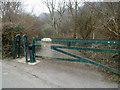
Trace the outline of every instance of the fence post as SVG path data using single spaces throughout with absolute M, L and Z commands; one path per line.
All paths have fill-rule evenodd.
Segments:
M 34 38 L 33 36 L 32 42 L 33 46 L 35 43 Z M 35 48 L 34 47 L 33 52 L 35 55 L 36 53 Z
M 24 50 L 24 52 L 26 63 L 28 63 L 28 59 L 27 52 L 26 48 L 28 48 L 28 39 L 27 35 L 23 35 L 22 37 L 22 41 Z
M 30 44 L 32 45 L 29 45 L 29 49 L 30 57 L 30 62 L 32 63 L 36 62 L 35 57 L 35 52 L 34 54 L 35 49 L 35 45 L 34 44 Z
M 71 42 L 68 42 L 67 46 L 70 47 L 71 46 Z

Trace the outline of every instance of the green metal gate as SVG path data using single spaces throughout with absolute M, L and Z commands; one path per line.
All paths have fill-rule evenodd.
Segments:
M 32 44 L 28 45 L 28 39 L 26 35 L 23 35 L 23 39 L 22 37 L 24 49 L 24 54 L 26 58 L 26 62 L 32 62 L 30 63 L 36 62 L 36 57 L 45 58 L 53 59 L 58 60 L 70 61 L 75 62 L 80 62 L 89 63 L 97 66 L 111 71 L 115 73 L 120 74 L 120 70 L 112 68 L 102 64 L 100 64 L 96 62 L 89 59 L 85 58 L 82 57 L 69 52 L 62 50 L 65 49 L 79 50 L 92 51 L 102 52 L 109 53 L 116 53 L 120 54 L 120 50 L 115 49 L 109 50 L 111 49 L 103 49 L 91 48 L 75 47 L 70 45 L 73 43 L 86 43 L 101 44 L 105 44 L 120 45 L 120 41 L 116 40 L 101 40 L 85 39 L 63 39 L 57 38 L 59 39 L 53 38 L 33 38 L 32 40 Z M 41 47 L 41 44 L 36 44 L 36 41 L 54 42 L 58 42 L 67 43 L 67 46 L 55 45 L 51 45 L 50 47 L 51 49 L 64 54 L 75 58 L 76 59 L 67 58 L 51 57 L 39 56 L 34 53 L 36 53 L 35 50 L 36 47 Z M 30 60 L 28 60 L 28 57 L 26 53 L 29 53 L 27 52 L 26 52 L 26 48 L 30 49 L 29 50 L 30 56 Z

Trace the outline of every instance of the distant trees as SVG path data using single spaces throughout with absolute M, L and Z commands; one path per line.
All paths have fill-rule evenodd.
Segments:
M 61 35 L 65 36 L 63 35 L 68 32 L 70 33 L 70 29 L 69 27 L 71 27 L 69 23 L 71 23 L 70 20 L 71 22 L 71 18 L 69 18 L 70 15 L 69 14 L 67 10 L 68 10 L 67 2 L 65 0 L 61 0 L 58 2 L 57 2 L 53 0 L 44 0 L 44 3 L 48 9 L 50 14 L 50 21 L 49 21 L 52 27 L 53 27 L 54 35 L 60 36 Z M 69 29 L 67 29 L 68 27 Z M 69 22 L 66 22 L 67 21 Z M 70 26 L 67 26 L 68 25 Z
M 30 36 L 29 32 L 33 33 L 35 34 L 36 33 L 39 34 L 35 36 L 39 36 L 40 36 L 40 32 L 37 32 L 42 28 L 40 28 L 42 24 L 42 22 L 35 16 L 31 15 L 31 13 L 24 12 L 23 9 L 23 2 L 22 2 L 19 0 L 17 0 L 13 2 L 9 2 L 9 0 L 7 1 L 3 1 L 5 2 L 0 1 L 0 9 L 2 20 L 3 25 L 5 23 L 12 23 L 18 25 L 22 27 L 25 27 L 23 28 L 22 28 L 24 32 L 24 33 L 28 33 Z M 32 35 L 34 36 L 36 35 Z
M 120 37 L 120 32 L 118 26 L 118 3 L 116 2 L 85 2 L 81 4 L 81 2 L 76 1 L 78 0 L 73 1 L 69 0 L 70 1 L 61 0 L 58 2 L 57 2 L 54 0 L 43 0 L 44 4 L 45 4 L 49 11 L 49 15 L 48 13 L 46 17 L 45 16 L 46 20 L 42 20 L 43 18 L 39 19 L 41 18 L 34 16 L 29 13 L 22 11 L 22 3 L 18 0 L 15 2 L 4 2 L 0 1 L 0 5 L 1 5 L 0 9 L 2 18 L 2 22 L 8 22 L 15 23 L 20 26 L 24 27 L 24 33 L 27 33 L 32 36 L 48 36 L 48 32 L 50 32 L 51 38 L 52 36 L 56 37 L 57 36 L 62 37 L 77 38 L 81 38 L 85 39 L 90 38 L 103 38 L 107 37 L 109 39 L 115 39 Z M 33 35 L 29 34 L 29 31 L 31 31 L 31 33 L 37 33 L 37 35 Z M 66 36 L 66 33 L 69 33 L 69 36 Z M 44 31 L 45 29 L 45 33 Z
M 118 24 L 117 18 L 118 20 L 118 3 L 116 2 L 85 2 L 81 4 L 81 2 L 76 1 L 78 0 L 73 1 L 69 0 L 67 3 L 66 1 L 60 2 L 56 2 L 53 0 L 49 1 L 47 0 L 43 0 L 45 1 L 45 5 L 48 7 L 50 14 L 50 18 L 51 18 L 50 22 L 52 23 L 52 27 L 54 28 L 54 32 L 58 33 L 54 35 L 56 35 L 61 36 L 59 35 L 64 35 L 64 33 L 69 33 L 71 38 L 85 38 L 83 39 L 92 38 L 97 38 L 118 39 L 120 35 L 119 33 Z
M 64 4 L 66 4 L 65 0 L 61 0 L 60 2 L 56 2 L 56 0 L 45 0 L 43 1 L 46 7 L 48 8 L 50 15 L 49 14 L 50 18 L 49 17 L 50 21 L 48 21 L 49 23 L 52 27 L 54 32 L 53 31 L 53 35 L 59 35 L 60 32 L 61 34 L 61 26 L 64 15 L 66 9 L 66 5 Z
M 21 2 L 17 1 L 16 2 L 12 2 L 0 1 L 0 10 L 2 17 L 2 22 L 17 22 L 18 18 L 19 19 L 18 15 L 20 14 L 21 4 Z
M 39 18 L 28 13 L 23 11 L 23 7 L 22 4 L 23 6 L 22 2 L 21 2 L 18 0 L 17 0 L 13 2 L 9 2 L 9 0 L 7 1 L 0 1 L 0 14 L 2 15 L 0 15 L 2 19 L 2 44 L 3 48 L 2 46 L 3 54 L 6 56 L 10 56 L 10 48 L 11 48 L 9 44 L 10 44 L 11 40 L 14 40 L 15 35 L 17 34 L 21 34 L 21 35 L 25 34 L 29 35 L 29 39 L 31 39 L 33 37 L 40 37 L 41 35 L 40 31 L 41 29 L 42 22 L 39 19 Z
M 23 11 L 23 2 L 20 2 L 20 0 L 16 0 L 15 2 L 9 2 L 9 0 L 5 2 L 0 1 L 0 13 L 2 20 L 2 24 L 4 28 L 2 30 L 3 30 L 3 36 L 7 34 L 9 36 L 10 33 L 15 33 L 10 35 L 12 35 L 11 41 L 16 33 L 21 33 L 28 34 L 31 40 L 32 37 L 45 37 L 70 38 L 74 38 L 91 39 L 89 38 L 96 39 L 109 39 L 118 40 L 120 37 L 120 33 L 119 24 L 118 19 L 119 21 L 118 14 L 118 5 L 120 5 L 116 2 L 86 2 L 82 3 L 76 0 L 67 0 L 69 1 L 63 0 L 59 0 L 59 2 L 58 2 L 55 0 L 43 0 L 44 5 L 48 8 L 49 12 L 47 15 L 41 18 L 34 15 L 33 16 L 34 11 L 34 9 L 32 13 L 30 13 Z M 7 29 L 4 29 L 6 28 L 7 26 Z
M 73 38 L 77 38 L 77 25 L 78 21 L 77 23 L 78 13 L 77 15 L 78 11 L 78 1 L 77 0 L 73 0 L 75 1 L 73 2 L 70 0 L 69 1 L 67 5 L 69 11 L 71 15 L 71 17 L 74 23 L 73 28 L 74 26 L 73 31 L 74 29 L 73 34 Z
M 120 36 L 119 30 L 118 27 L 119 26 L 118 23 L 118 2 L 98 2 L 100 3 L 96 2 L 98 3 L 86 3 L 87 6 L 92 9 L 94 13 L 93 14 L 95 18 L 96 19 L 98 20 L 95 25 L 95 28 L 100 30 L 105 33 L 103 34 L 105 35 L 109 38 L 107 39 L 118 39 Z
M 57 23 L 56 19 L 55 15 L 56 17 L 55 12 L 56 4 L 56 0 L 49 0 L 51 1 L 47 0 L 45 1 L 44 2 L 44 3 L 48 9 L 50 14 L 50 18 L 51 22 L 50 23 L 55 33 L 53 34 L 57 34 L 58 33 L 57 30 Z
M 118 21 L 118 12 L 119 14 L 118 9 L 118 3 L 117 2 L 114 2 L 110 3 L 104 3 L 103 6 L 106 6 L 104 7 L 108 9 L 108 11 L 105 11 L 105 13 L 107 16 L 106 17 L 106 21 L 104 18 L 104 24 L 103 22 L 104 26 L 108 32 L 109 38 L 112 39 L 116 39 L 120 38 L 120 31 L 118 27 L 119 26 Z

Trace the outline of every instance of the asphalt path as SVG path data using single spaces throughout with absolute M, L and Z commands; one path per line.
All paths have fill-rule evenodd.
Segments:
M 0 62 L 0 66 L 2 66 L 2 88 L 118 88 L 118 84 L 114 82 L 111 82 L 105 79 L 105 74 L 97 71 L 92 68 L 92 65 L 88 65 L 83 63 L 77 63 L 73 62 L 61 61 L 46 59 L 39 59 L 40 63 L 39 63 L 35 65 L 30 65 L 23 63 L 21 63 L 16 60 L 2 60 L 4 61 Z M 42 48 L 37 54 L 48 56 L 68 57 L 63 55 L 62 55 L 51 50 L 43 46 L 45 48 Z M 19 60 L 24 60 L 24 58 L 20 58 Z M 78 54 L 77 53 L 76 51 L 72 52 Z M 73 51 L 69 51 L 71 52 Z

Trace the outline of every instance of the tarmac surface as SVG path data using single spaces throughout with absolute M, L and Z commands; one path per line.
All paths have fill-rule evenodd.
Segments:
M 105 77 L 104 73 L 99 72 L 93 69 L 91 65 L 89 65 L 82 63 L 69 62 L 65 61 L 61 61 L 46 59 L 38 59 L 40 62 L 38 64 L 34 65 L 29 65 L 25 63 L 19 62 L 17 62 L 21 60 L 25 61 L 24 57 L 19 59 L 13 60 L 0 60 L 0 66 L 2 66 L 2 73 L 0 72 L 2 75 L 2 88 L 118 88 L 118 84 L 114 82 L 107 81 L 105 78 Z M 46 55 L 55 56 L 57 55 L 57 53 L 44 48 L 45 49 L 41 49 L 42 53 L 40 52 L 36 54 Z M 58 53 L 59 55 L 57 56 L 61 56 L 66 57 Z M 1 75 L 0 77 L 1 79 Z
M 62 61 L 45 60 L 44 58 L 44 60 L 40 60 L 40 63 L 35 65 L 34 66 L 22 63 L 20 63 L 16 61 L 9 61 L 3 60 L 2 65 L 2 87 L 5 88 L 118 88 L 118 84 L 116 83 L 111 82 L 104 80 L 104 74 L 98 72 L 93 70 L 81 63 L 70 63 Z

